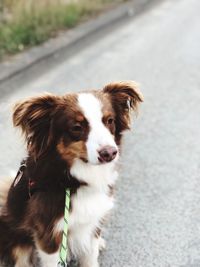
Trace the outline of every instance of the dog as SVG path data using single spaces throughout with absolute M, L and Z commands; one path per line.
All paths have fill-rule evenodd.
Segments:
M 121 139 L 124 131 L 130 128 L 131 111 L 137 111 L 138 104 L 144 100 L 135 81 L 110 83 L 100 90 L 93 90 L 76 93 L 69 93 L 63 96 L 59 96 L 48 94 L 31 98 L 15 105 L 13 116 L 13 125 L 22 129 L 27 145 L 27 156 L 23 161 L 16 177 L 9 188 L 5 189 L 7 196 L 1 191 L 1 202 L 2 206 L 0 218 L 0 261 L 19 267 L 30 267 L 34 266 L 51 267 L 57 266 L 64 222 L 65 189 L 69 188 L 71 195 L 69 217 L 68 244 L 68 261 L 76 257 L 81 267 L 99 267 L 98 260 L 99 250 L 106 245 L 101 235 L 104 219 L 113 207 L 113 189 L 117 176 L 116 164 L 119 158 Z M 34 263 L 36 256 L 39 263 Z

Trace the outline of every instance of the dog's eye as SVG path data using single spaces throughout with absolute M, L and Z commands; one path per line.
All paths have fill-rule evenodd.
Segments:
M 80 124 L 76 124 L 72 127 L 72 131 L 75 133 L 79 133 L 82 132 L 83 129 L 81 125 Z
M 107 124 L 110 125 L 112 125 L 114 122 L 114 118 L 110 117 L 107 119 Z

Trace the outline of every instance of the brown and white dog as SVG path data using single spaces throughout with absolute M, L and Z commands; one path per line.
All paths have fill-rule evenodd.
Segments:
M 115 166 L 119 156 L 119 147 L 123 131 L 129 128 L 130 118 L 130 110 L 137 110 L 137 104 L 143 100 L 134 82 L 118 82 L 106 85 L 102 90 L 95 90 L 78 93 L 71 93 L 63 96 L 47 95 L 31 98 L 15 106 L 13 117 L 14 126 L 20 126 L 26 138 L 28 154 L 8 192 L 0 218 L 0 259 L 17 267 L 41 266 L 46 267 L 55 267 L 58 260 L 58 253 L 62 238 L 65 189 L 69 188 L 71 192 L 71 204 L 69 218 L 69 230 L 68 237 L 69 259 L 74 256 L 79 262 L 81 267 L 99 267 L 98 260 L 99 249 L 105 244 L 100 234 L 103 220 L 113 206 L 113 198 L 112 189 L 117 177 Z M 39 259 L 40 263 L 34 264 L 35 254 Z

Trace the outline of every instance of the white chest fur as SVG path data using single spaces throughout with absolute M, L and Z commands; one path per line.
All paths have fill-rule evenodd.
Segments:
M 72 211 L 70 221 L 72 225 L 77 222 L 78 219 L 80 223 L 87 223 L 87 224 L 93 220 L 97 220 L 106 214 L 105 213 L 111 209 L 113 205 L 113 199 L 109 195 L 109 190 L 108 185 L 113 185 L 117 177 L 117 173 L 114 169 L 114 163 L 109 164 L 99 165 L 90 165 L 83 162 L 78 159 L 74 164 L 71 169 L 71 174 L 76 177 L 80 180 L 86 182 L 89 186 L 82 186 L 72 198 Z M 80 218 L 75 218 L 78 216 Z
M 117 173 L 114 168 L 116 163 L 110 163 L 102 165 L 93 165 L 87 164 L 77 159 L 74 163 L 70 171 L 72 175 L 78 179 L 87 183 L 87 186 L 82 186 L 77 190 L 76 194 L 73 195 L 71 199 L 72 210 L 69 217 L 69 233 L 68 242 L 71 250 L 74 255 L 78 255 L 81 251 L 85 251 L 90 250 L 90 243 L 91 236 L 95 234 L 95 229 L 100 225 L 100 221 L 110 210 L 113 206 L 113 198 L 109 194 L 109 185 L 113 185 L 117 177 Z M 61 223 L 59 226 L 61 227 Z

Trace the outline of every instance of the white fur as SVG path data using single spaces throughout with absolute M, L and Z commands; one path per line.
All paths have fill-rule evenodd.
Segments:
M 72 211 L 69 218 L 69 236 L 68 240 L 70 249 L 73 254 L 79 258 L 81 254 L 82 255 L 87 258 L 93 261 L 93 265 L 87 265 L 92 267 L 95 266 L 99 266 L 95 262 L 95 258 L 97 262 L 97 260 L 99 249 L 100 244 L 99 243 L 101 240 L 94 237 L 94 233 L 95 229 L 99 226 L 100 220 L 112 209 L 113 205 L 113 198 L 109 197 L 108 190 L 108 185 L 114 184 L 117 177 L 117 173 L 114 168 L 115 166 L 114 162 L 106 164 L 98 165 L 93 165 L 89 164 L 77 159 L 74 163 L 71 169 L 70 173 L 79 179 L 88 183 L 88 186 L 83 186 L 79 189 L 78 189 L 76 194 L 72 196 L 71 200 L 72 202 Z M 86 266 L 84 262 L 83 266 Z
M 95 230 L 99 225 L 101 219 L 112 209 L 114 202 L 112 197 L 109 197 L 108 190 L 108 185 L 113 185 L 117 178 L 117 173 L 115 170 L 115 162 L 99 165 L 94 165 L 87 163 L 85 163 L 81 160 L 77 159 L 72 166 L 70 171 L 72 175 L 81 180 L 86 182 L 89 186 L 83 186 L 78 189 L 76 194 L 72 195 L 71 199 L 72 211 L 69 216 L 69 223 L 68 246 L 72 254 L 80 260 L 81 267 L 98 267 L 98 260 L 99 249 L 105 247 L 105 241 L 100 237 L 99 239 L 94 236 Z M 61 218 L 55 227 L 55 231 L 63 231 L 63 218 Z
M 78 97 L 78 103 L 82 110 L 85 116 L 88 121 L 90 126 L 90 130 L 87 142 L 86 143 L 88 157 L 88 161 L 93 164 L 98 164 L 99 162 L 98 158 L 99 156 L 98 152 L 102 147 L 107 146 L 112 146 L 116 148 L 117 150 L 117 146 L 114 140 L 114 137 L 110 132 L 105 126 L 102 121 L 103 116 L 102 111 L 102 103 L 93 94 L 89 93 L 81 93 Z
M 54 232 L 57 233 L 58 232 L 62 232 L 64 228 L 64 217 L 62 217 L 57 223 L 54 228 Z
M 48 254 L 43 251 L 39 249 L 38 250 L 38 255 L 40 259 L 41 263 L 41 266 L 44 267 L 56 267 L 58 263 L 59 259 L 59 252 L 57 252 L 53 254 Z
M 32 248 L 27 248 L 27 249 L 19 247 L 16 247 L 13 252 L 14 257 L 15 255 L 16 260 L 15 267 L 29 267 L 33 265 L 30 263 L 30 259 L 32 252 Z

